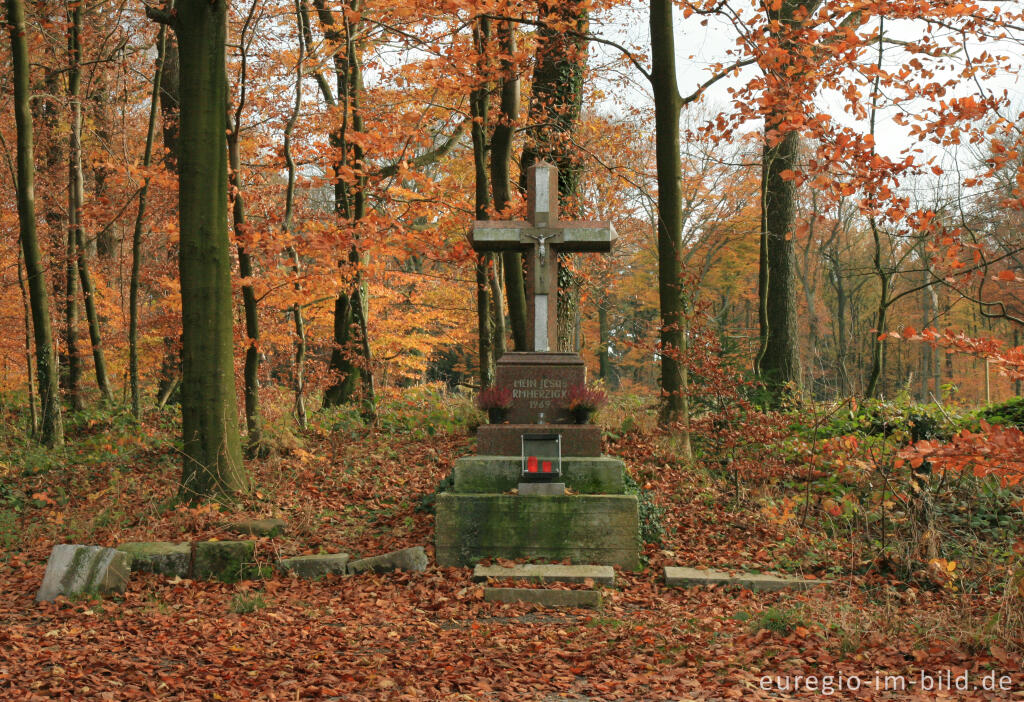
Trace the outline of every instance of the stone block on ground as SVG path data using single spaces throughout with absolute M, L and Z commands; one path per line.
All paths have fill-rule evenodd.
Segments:
M 548 607 L 564 607 L 595 608 L 601 605 L 601 592 L 597 590 L 562 590 L 519 588 L 494 588 L 486 587 L 484 591 L 484 600 L 488 602 L 501 603 L 533 603 Z
M 549 497 L 497 494 L 470 494 L 442 493 L 437 498 L 435 526 L 435 559 L 440 566 L 471 566 L 486 558 L 539 560 L 548 562 L 567 561 L 576 564 L 614 565 L 627 570 L 638 570 L 640 554 L 638 501 L 635 495 L 570 495 Z
M 563 496 L 566 492 L 565 484 L 560 482 L 559 483 L 549 482 L 536 482 L 534 483 L 520 483 L 518 486 L 518 494 L 526 496 Z
M 255 541 L 207 541 L 195 543 L 193 570 L 193 577 L 198 580 L 220 580 L 224 582 L 235 582 L 259 577 L 260 573 L 254 562 Z
M 733 575 L 721 570 L 665 566 L 665 585 L 671 587 L 688 587 L 704 585 L 721 585 L 732 586 L 737 585 L 750 590 L 764 592 L 791 589 L 803 590 L 818 586 L 832 584 L 827 580 L 812 580 L 795 576 L 784 576 L 756 573 L 745 573 Z
M 348 573 L 355 574 L 365 572 L 385 573 L 397 570 L 416 572 L 424 571 L 429 563 L 424 547 L 416 546 L 380 555 L 349 562 L 347 568 Z
M 503 493 L 516 488 L 521 479 L 522 461 L 519 449 L 514 456 L 481 455 L 463 457 L 456 460 L 454 466 L 454 493 Z M 560 481 L 577 494 L 625 494 L 625 468 L 623 459 L 606 456 L 593 456 L 589 457 L 567 456 L 563 454 Z
M 130 555 L 113 549 L 96 546 L 62 544 L 53 546 L 42 583 L 36 595 L 36 602 L 52 601 L 61 595 L 68 597 L 83 594 L 107 594 L 113 592 L 124 592 L 130 576 Z
M 615 583 L 614 567 L 603 565 L 525 564 L 508 567 L 476 565 L 473 574 L 473 580 L 499 579 L 524 580 L 542 583 L 552 582 L 575 583 L 583 583 L 590 580 L 599 585 L 614 587 Z
M 279 568 L 286 571 L 295 573 L 299 578 L 318 579 L 330 575 L 342 575 L 347 572 L 346 568 L 350 557 L 348 553 L 336 553 L 332 554 L 319 554 L 280 559 L 278 563 Z
M 156 573 L 170 577 L 188 578 L 190 574 L 191 548 L 190 543 L 154 542 L 131 542 L 117 545 L 116 550 L 127 553 L 130 557 L 132 571 Z
M 271 537 L 283 534 L 286 530 L 287 526 L 286 522 L 280 519 L 272 518 L 264 518 L 262 519 L 246 519 L 230 524 L 225 527 L 226 530 L 233 533 L 263 537 L 261 536 Z

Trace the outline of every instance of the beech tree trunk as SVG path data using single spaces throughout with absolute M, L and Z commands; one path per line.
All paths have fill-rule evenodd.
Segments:
M 659 419 L 662 424 L 682 422 L 683 455 L 691 459 L 687 386 L 685 319 L 681 269 L 682 223 L 681 155 L 679 141 L 679 127 L 682 99 L 679 93 L 676 72 L 672 0 L 650 0 L 650 23 L 652 54 L 651 82 L 654 96 L 656 133 L 656 164 L 658 188 L 658 271 L 661 332 L 661 380 L 662 402 Z
M 249 486 L 241 454 L 234 378 L 232 296 L 230 246 L 227 225 L 227 171 L 224 112 L 227 101 L 225 54 L 227 3 L 223 0 L 180 0 L 170 21 L 179 46 L 180 83 L 189 88 L 180 92 L 179 193 L 180 242 L 179 247 L 183 330 L 181 398 L 183 435 L 183 469 L 179 496 L 193 503 L 216 494 L 231 494 Z
M 58 372 L 54 348 L 46 276 L 36 232 L 35 208 L 33 141 L 29 83 L 29 62 L 23 0 L 6 0 L 13 69 L 14 97 L 14 108 L 17 136 L 17 201 L 20 243 L 28 282 L 36 360 L 36 367 L 41 416 L 40 439 L 47 446 L 63 445 L 63 428 L 59 395 Z
M 760 315 L 760 348 L 755 370 L 768 389 L 771 406 L 778 406 L 786 383 L 797 383 L 799 378 L 798 345 L 794 299 L 794 274 L 793 227 L 795 212 L 795 186 L 793 181 L 782 178 L 782 171 L 794 169 L 799 139 L 796 132 L 788 132 L 776 142 L 769 134 L 776 128 L 781 117 L 766 120 L 766 140 L 762 155 L 761 196 L 761 221 L 759 283 Z

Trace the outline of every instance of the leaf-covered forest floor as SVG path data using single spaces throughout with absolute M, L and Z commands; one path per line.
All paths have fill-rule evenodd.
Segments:
M 900 578 L 880 566 L 857 538 L 820 528 L 817 507 L 804 516 L 779 482 L 738 484 L 705 468 L 681 464 L 670 437 L 649 431 L 635 431 L 607 444 L 607 452 L 624 457 L 637 480 L 663 509 L 663 543 L 646 545 L 647 568 L 640 573 L 620 573 L 601 610 L 555 610 L 486 603 L 469 570 L 431 567 L 424 573 L 348 576 L 308 582 L 284 575 L 242 583 L 194 582 L 136 573 L 123 596 L 39 604 L 33 602 L 51 546 L 64 542 L 112 545 L 125 541 L 234 539 L 222 525 L 241 516 L 279 516 L 288 522 L 287 535 L 258 540 L 258 559 L 271 563 L 279 556 L 339 550 L 360 556 L 421 544 L 432 554 L 432 517 L 423 500 L 449 472 L 455 458 L 472 452 L 473 440 L 463 427 L 381 426 L 371 428 L 320 421 L 300 440 L 282 429 L 273 456 L 253 462 L 255 493 L 229 508 L 173 505 L 178 468 L 170 413 L 148 418 L 141 432 L 126 417 L 79 418 L 60 460 L 26 444 L 8 444 L 0 458 L 0 693 L 2 699 L 260 699 L 635 700 L 820 699 L 827 675 L 837 699 L 1024 699 L 1024 675 L 1017 645 L 992 627 L 1007 601 L 992 579 L 977 577 L 965 588 Z M 789 571 L 837 581 L 808 592 L 758 593 L 712 589 L 668 589 L 660 583 L 664 565 L 699 565 L 731 569 Z M 922 675 L 952 674 L 954 682 L 966 669 L 972 687 L 994 674 L 1012 679 L 1010 691 L 937 692 L 922 689 Z M 775 686 L 796 675 L 819 677 L 799 691 Z M 889 689 L 878 675 L 905 676 L 906 691 Z M 762 676 L 782 679 L 763 690 Z M 854 675 L 862 689 L 847 690 Z

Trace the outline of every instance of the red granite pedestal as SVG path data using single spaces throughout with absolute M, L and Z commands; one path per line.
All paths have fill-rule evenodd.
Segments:
M 488 424 L 479 426 L 477 433 L 477 454 L 487 456 L 520 456 L 522 452 L 521 438 L 523 434 L 534 433 L 552 433 L 561 435 L 561 452 L 563 456 L 580 457 L 593 457 L 600 456 L 602 447 L 600 427 L 590 424 L 583 425 L 571 424 Z

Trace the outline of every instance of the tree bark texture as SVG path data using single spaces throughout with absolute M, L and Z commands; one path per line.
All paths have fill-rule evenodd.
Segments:
M 651 82 L 654 96 L 656 132 L 656 165 L 658 188 L 658 276 L 659 286 L 662 402 L 659 419 L 663 424 L 683 422 L 684 451 L 689 459 L 690 447 L 689 442 L 685 323 L 681 262 L 682 226 L 681 156 L 679 141 L 680 112 L 682 105 L 676 74 L 672 0 L 650 0 L 650 23 L 652 54 Z
M 184 460 L 180 496 L 193 502 L 215 494 L 232 493 L 246 488 L 248 482 L 241 455 L 234 377 L 231 266 L 227 225 L 227 164 L 223 115 L 227 101 L 225 54 L 227 6 L 225 0 L 180 0 L 172 24 L 179 46 L 180 83 L 189 89 L 181 91 L 179 146 L 179 267 L 181 283 L 183 335 L 181 392 Z

